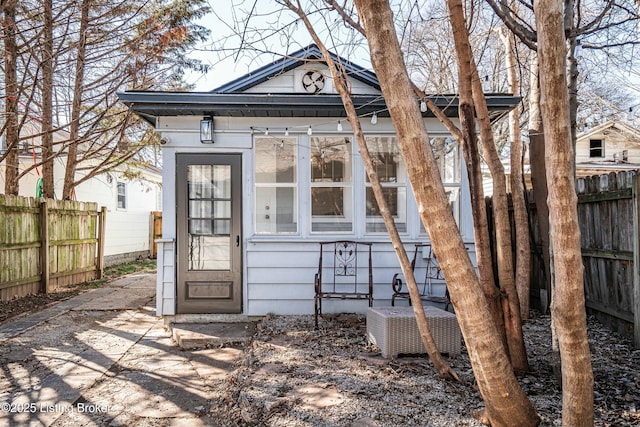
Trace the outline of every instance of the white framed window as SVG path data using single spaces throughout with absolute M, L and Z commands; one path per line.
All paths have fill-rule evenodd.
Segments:
M 461 195 L 462 197 L 461 184 L 461 178 L 462 174 L 461 165 L 461 155 L 459 143 L 453 136 L 439 136 L 431 138 L 430 142 L 439 170 L 441 177 L 456 223 L 460 225 Z M 426 234 L 424 226 L 421 222 L 420 234 Z
M 256 188 L 255 197 L 256 208 L 255 215 L 255 229 L 257 234 L 298 233 L 297 168 L 297 138 L 293 137 L 278 138 L 274 137 L 255 137 L 255 184 Z
M 202 236 L 217 235 L 227 235 L 231 233 L 231 183 L 230 179 L 231 165 L 215 165 L 205 164 L 203 165 L 189 165 L 187 169 L 188 191 L 188 200 L 189 234 Z
M 370 153 L 375 171 L 381 184 L 386 202 L 399 232 L 407 232 L 407 173 L 402 157 L 400 153 L 396 136 L 370 136 L 365 138 Z M 387 232 L 368 176 L 366 176 L 365 192 L 366 228 L 366 233 L 380 233 Z
M 311 232 L 353 232 L 353 162 L 352 141 L 351 137 L 335 136 L 315 136 L 310 138 L 310 176 L 311 210 Z
M 118 181 L 117 184 L 117 208 L 122 210 L 127 209 L 127 188 L 126 183 L 122 181 Z

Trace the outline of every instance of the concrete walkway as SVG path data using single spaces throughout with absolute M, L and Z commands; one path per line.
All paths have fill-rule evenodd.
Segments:
M 216 385 L 225 379 L 242 353 L 242 348 L 226 347 L 185 350 L 179 347 L 162 319 L 156 317 L 154 304 L 155 274 L 144 273 L 121 278 L 102 288 L 90 291 L 0 326 L 0 426 L 204 426 L 215 425 L 207 416 L 211 402 L 216 398 Z M 200 325 L 201 334 L 211 330 Z

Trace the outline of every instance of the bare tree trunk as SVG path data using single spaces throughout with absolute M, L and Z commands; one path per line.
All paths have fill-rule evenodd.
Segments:
M 386 200 L 368 148 L 366 142 L 355 107 L 351 99 L 344 70 L 335 63 L 330 54 L 321 41 L 298 2 L 296 7 L 289 0 L 285 0 L 288 7 L 299 15 L 315 42 L 321 50 L 332 75 L 335 87 L 340 95 L 347 113 L 347 117 L 352 127 L 367 174 L 372 185 L 372 189 L 382 217 L 391 239 L 395 251 L 400 263 L 402 272 L 405 277 L 418 327 L 423 342 L 429 356 L 441 378 L 460 380 L 458 376 L 444 359 L 437 348 L 429 328 L 424 309 L 412 268 Z
M 577 137 L 577 121 L 578 99 L 578 61 L 575 53 L 577 42 L 577 35 L 575 35 L 575 21 L 574 17 L 575 9 L 575 0 L 564 0 L 564 22 L 565 34 L 571 34 L 568 40 L 569 72 L 568 78 L 569 94 L 569 117 L 571 129 L 570 135 L 574 154 L 576 149 Z M 573 175 L 575 179 L 575 161 L 573 164 Z
M 542 312 L 546 314 L 549 304 L 549 299 L 551 295 L 551 279 L 549 229 L 549 216 L 547 204 L 547 193 L 545 158 L 545 145 L 542 120 L 540 109 L 539 70 L 537 53 L 531 61 L 529 105 L 529 129 L 530 151 L 529 156 L 534 200 L 536 207 L 542 254 L 543 271 L 545 280 L 544 289 L 540 289 L 540 300 Z
M 5 184 L 4 193 L 8 195 L 19 195 L 19 128 L 18 105 L 17 58 L 18 52 L 16 41 L 16 24 L 15 20 L 17 0 L 5 0 L 2 6 L 3 17 L 4 45 L 4 80 L 6 93 L 5 112 L 6 123 L 5 140 L 7 152 L 5 159 Z
M 492 426 L 518 425 L 523 426 L 536 426 L 540 420 L 528 399 L 518 384 L 501 342 L 494 323 L 486 321 L 490 314 L 474 268 L 469 258 L 448 202 L 433 153 L 422 148 L 429 137 L 423 121 L 403 59 L 394 26 L 392 13 L 388 2 L 383 0 L 356 0 L 355 3 L 367 34 L 373 66 L 380 82 L 382 91 L 399 139 L 400 149 L 406 164 L 420 214 L 444 273 L 480 390 L 486 405 L 486 413 Z
M 77 165 L 78 147 L 79 143 L 78 139 L 79 135 L 81 105 L 84 88 L 84 75 L 86 51 L 86 34 L 88 25 L 91 0 L 83 0 L 81 3 L 81 16 L 79 34 L 74 81 L 74 87 L 71 116 L 70 129 L 70 141 L 68 150 L 62 198 L 64 200 L 72 200 L 75 183 L 75 174 Z
M 546 173 L 549 195 L 548 200 L 552 247 L 554 248 L 554 272 L 555 284 L 551 310 L 557 332 L 562 364 L 563 412 L 562 416 L 563 426 L 588 426 L 594 424 L 593 403 L 593 376 L 586 327 L 586 315 L 580 239 L 577 211 L 577 197 L 574 186 L 573 169 L 573 153 L 569 107 L 569 95 L 567 90 L 565 44 L 562 0 L 538 0 L 534 5 L 538 38 L 538 52 L 540 64 L 541 105 L 546 145 L 545 155 L 547 168 Z
M 486 102 L 474 59 L 469 48 L 465 52 L 466 59 L 471 66 L 471 78 L 472 92 L 475 109 L 480 129 L 484 158 L 488 165 L 492 175 L 493 181 L 494 220 L 496 232 L 496 248 L 498 271 L 498 283 L 506 298 L 501 301 L 507 341 L 507 350 L 513 369 L 517 372 L 527 372 L 529 368 L 523 336 L 519 302 L 515 285 L 513 259 L 511 240 L 511 230 L 508 212 L 508 202 L 506 188 L 506 176 L 495 145 Z M 453 33 L 457 46 L 463 43 L 469 46 L 467 27 L 461 0 L 448 0 L 448 4 L 452 28 L 456 29 Z
M 531 62 L 530 82 L 529 111 L 530 164 L 534 198 L 537 213 L 544 278 L 543 287 L 539 291 L 540 305 L 543 313 L 547 313 L 549 308 L 553 293 L 554 281 L 552 255 L 552 249 L 550 240 L 549 211 L 547 202 L 548 192 L 546 179 L 545 142 L 540 104 L 539 67 L 537 52 Z M 551 321 L 552 339 L 552 352 L 550 356 L 550 364 L 552 365 L 554 374 L 559 384 L 561 383 L 560 355 L 553 317 Z
M 54 192 L 53 132 L 52 120 L 53 116 L 52 102 L 53 94 L 53 19 L 52 0 L 44 0 L 44 24 L 43 33 L 44 37 L 41 51 L 43 72 L 42 85 L 42 124 L 41 122 L 42 134 L 41 138 L 42 144 L 42 150 L 41 154 L 43 163 L 42 167 L 43 179 L 43 188 L 42 197 L 47 198 L 54 198 Z
M 494 275 L 486 206 L 484 195 L 475 119 L 472 86 L 472 52 L 468 37 L 455 35 L 454 39 L 458 69 L 459 113 L 462 131 L 462 147 L 469 178 L 475 242 L 480 285 L 485 295 L 491 313 L 506 351 L 508 348 L 500 292 L 496 285 Z M 466 29 L 466 24 L 462 9 L 462 3 L 457 0 L 451 0 L 446 2 L 449 10 L 452 28 Z
M 523 144 L 520 135 L 520 115 L 518 106 L 509 112 L 509 130 L 511 143 L 510 152 L 511 173 L 510 177 L 512 200 L 514 211 L 516 250 L 516 265 L 515 278 L 521 317 L 523 319 L 529 319 L 530 295 L 531 245 L 529 235 L 529 221 L 524 192 L 525 192 L 523 177 Z M 505 46 L 507 71 L 510 92 L 514 94 L 520 93 L 517 74 L 514 40 L 514 35 L 504 27 L 500 33 Z

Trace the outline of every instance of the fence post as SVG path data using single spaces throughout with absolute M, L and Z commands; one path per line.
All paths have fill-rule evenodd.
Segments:
M 48 205 L 46 199 L 40 201 L 40 253 L 41 275 L 41 292 L 46 294 L 50 292 L 50 276 L 49 253 L 49 239 L 48 218 L 49 220 Z
M 633 260 L 634 264 L 633 271 L 633 299 L 634 327 L 634 344 L 636 348 L 640 348 L 640 226 L 639 222 L 640 218 L 640 175 L 634 175 L 632 187 L 633 201 Z
M 154 212 L 152 211 L 150 212 L 149 223 L 149 256 L 150 260 L 155 258 L 154 243 L 154 227 L 155 219 Z
M 104 206 L 102 206 L 98 216 L 98 237 L 97 246 L 98 244 L 97 253 L 97 269 L 96 271 L 97 275 L 96 279 L 100 279 L 103 277 L 104 269 L 104 250 L 105 240 L 106 220 L 106 216 L 107 208 Z

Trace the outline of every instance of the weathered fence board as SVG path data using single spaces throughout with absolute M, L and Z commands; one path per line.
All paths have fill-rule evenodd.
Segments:
M 38 292 L 40 287 L 40 274 L 39 255 L 41 244 L 39 236 L 40 225 L 39 208 L 35 199 L 6 196 L 0 196 L 0 247 L 0 298 L 4 300 L 21 295 Z
M 42 292 L 50 292 L 72 285 L 95 279 L 101 270 L 99 259 L 96 255 L 97 248 L 103 237 L 98 232 L 98 218 L 97 205 L 93 203 L 48 200 L 0 195 L 0 300 L 6 300 L 18 296 Z
M 634 257 L 633 282 L 633 293 L 634 331 L 634 341 L 636 348 L 640 348 L 640 176 L 636 174 L 633 178 L 632 207 L 632 215 L 634 219 L 633 238 Z
M 151 238 L 150 245 L 150 258 L 154 259 L 157 258 L 157 245 L 156 240 L 162 237 L 162 211 L 152 211 L 150 215 L 150 234 Z
M 577 180 L 578 212 L 581 231 L 581 238 L 586 304 L 587 308 L 601 320 L 627 335 L 631 334 L 634 320 L 633 295 L 634 248 L 633 244 L 634 222 L 632 192 L 633 174 L 626 172 L 620 172 L 586 178 Z
M 636 346 L 640 346 L 640 276 L 637 272 L 640 245 L 638 227 L 638 187 L 640 180 L 635 171 L 609 174 L 580 179 L 575 182 L 578 196 L 578 220 L 580 224 L 586 306 L 590 313 L 595 315 L 601 321 L 626 336 L 631 336 L 635 333 Z M 545 311 L 549 301 L 547 279 L 544 272 L 541 241 L 538 225 L 537 212 L 532 192 L 527 193 L 532 244 L 531 306 Z M 487 206 L 491 206 L 490 200 Z

